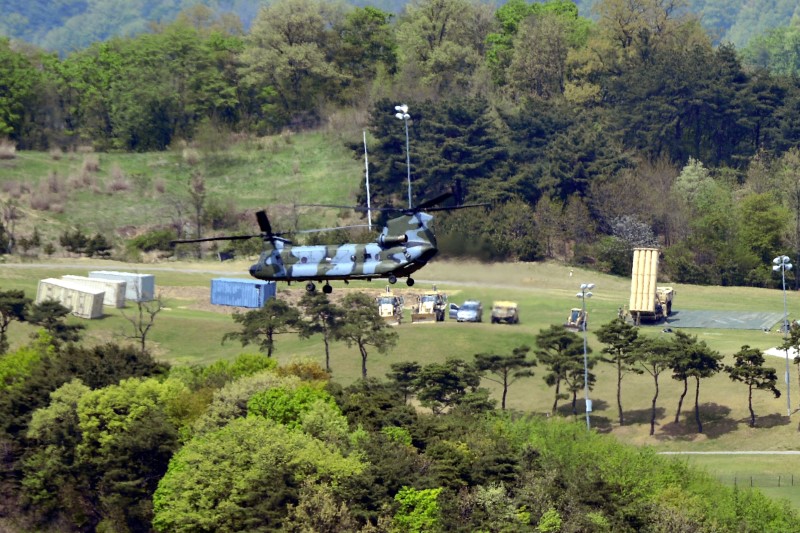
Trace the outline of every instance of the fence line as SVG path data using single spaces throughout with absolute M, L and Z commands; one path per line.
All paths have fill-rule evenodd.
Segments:
M 737 487 L 770 488 L 781 488 L 800 487 L 800 476 L 793 473 L 771 474 L 723 474 L 713 473 L 712 476 L 719 481 L 725 484 Z

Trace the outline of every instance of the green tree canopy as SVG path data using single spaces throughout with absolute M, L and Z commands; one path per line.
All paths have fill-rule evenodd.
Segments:
M 563 326 L 552 325 L 547 329 L 541 330 L 535 337 L 538 348 L 535 353 L 539 362 L 549 372 L 542 377 L 549 387 L 555 386 L 554 401 L 551 413 L 556 414 L 559 400 L 568 398 L 567 393 L 560 390 L 563 382 L 569 389 L 569 383 L 578 384 L 578 377 L 582 384 L 584 371 L 583 356 L 583 341 L 575 332 L 565 330 Z M 575 395 L 577 391 L 570 390 L 573 394 L 573 411 L 575 408 Z
M 11 289 L 13 290 L 0 291 L 0 355 L 5 354 L 9 347 L 7 332 L 9 326 L 12 321 L 25 321 L 27 307 L 31 304 L 32 300 L 24 295 L 24 291 Z
M 82 330 L 86 329 L 86 326 L 82 324 L 67 324 L 65 319 L 72 311 L 55 300 L 46 300 L 32 305 L 28 314 L 28 322 L 43 327 L 54 339 L 64 342 L 74 342 L 80 340 Z
M 176 453 L 153 498 L 155 514 L 153 525 L 157 531 L 242 531 L 266 524 L 279 529 L 287 514 L 287 504 L 297 504 L 299 488 L 305 480 L 321 484 L 336 484 L 362 471 L 363 464 L 355 457 L 345 457 L 312 437 L 260 417 L 236 419 L 221 430 L 193 439 Z
M 275 335 L 286 333 L 293 331 L 297 328 L 300 320 L 300 314 L 298 310 L 287 303 L 276 298 L 268 299 L 264 306 L 259 309 L 243 313 L 234 313 L 232 317 L 237 324 L 241 324 L 241 331 L 226 333 L 223 337 L 222 343 L 229 339 L 236 339 L 240 341 L 243 347 L 252 343 L 258 345 L 259 349 L 267 353 L 267 357 L 271 357 L 275 349 Z
M 506 401 L 508 389 L 511 384 L 524 377 L 531 377 L 535 373 L 530 369 L 537 364 L 535 360 L 527 359 L 530 347 L 524 345 L 513 349 L 511 354 L 505 355 L 483 353 L 475 355 L 475 366 L 482 372 L 491 372 L 496 377 L 490 377 L 484 376 L 485 378 L 500 384 L 503 388 L 501 406 L 502 411 L 506 409 Z
M 782 395 L 776 386 L 777 380 L 776 369 L 763 366 L 765 362 L 763 353 L 759 349 L 744 345 L 734 356 L 735 361 L 733 366 L 726 365 L 724 369 L 729 375 L 732 380 L 742 382 L 748 386 L 748 406 L 750 413 L 750 427 L 755 427 L 755 414 L 752 403 L 752 389 L 765 390 L 771 391 L 776 399 Z
M 619 421 L 620 425 L 624 425 L 624 421 L 621 394 L 622 379 L 626 373 L 642 373 L 641 369 L 637 366 L 638 352 L 635 348 L 635 344 L 638 337 L 638 328 L 625 322 L 622 318 L 618 318 L 600 327 L 596 333 L 598 340 L 606 345 L 601 352 L 607 357 L 599 357 L 601 361 L 613 364 L 616 370 L 617 390 L 617 401 Z
M 398 335 L 380 316 L 372 298 L 364 293 L 357 292 L 347 294 L 341 304 L 344 311 L 341 325 L 336 332 L 336 338 L 344 341 L 348 347 L 357 346 L 361 356 L 361 363 L 362 379 L 367 379 L 367 362 L 368 354 L 367 347 L 372 346 L 380 353 L 384 353 L 396 345 Z

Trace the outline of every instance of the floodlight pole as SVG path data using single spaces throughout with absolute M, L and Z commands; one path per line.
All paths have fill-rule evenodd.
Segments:
M 363 130 L 363 138 L 365 154 L 365 165 L 366 187 L 367 204 L 368 222 L 368 228 L 371 233 L 372 230 L 372 224 L 370 192 L 369 179 L 369 171 L 367 149 L 366 130 Z
M 784 345 L 786 344 L 787 336 L 789 331 L 788 314 L 785 278 L 785 271 L 793 269 L 788 256 L 782 255 L 773 259 L 773 271 L 780 270 L 782 278 L 783 301 L 784 309 L 784 314 L 782 327 L 784 338 Z M 790 373 L 788 347 L 784 349 L 786 358 L 785 367 L 785 376 L 787 403 L 787 416 L 791 416 L 790 385 Z
M 591 289 L 595 286 L 593 283 L 583 283 L 580 287 L 581 292 L 577 293 L 577 297 L 581 298 L 582 302 L 583 322 L 582 320 L 583 338 L 584 372 L 585 406 L 585 411 L 587 430 L 591 430 L 590 421 L 590 413 L 592 409 L 592 405 L 589 396 L 588 367 L 587 329 L 586 310 L 586 299 L 592 297 Z
M 411 178 L 410 171 L 409 135 L 408 132 L 408 120 L 411 116 L 407 113 L 408 109 L 407 105 L 403 104 L 394 107 L 397 112 L 395 116 L 399 119 L 403 120 L 405 125 L 406 147 L 407 171 L 408 199 L 408 205 L 409 209 L 412 208 Z

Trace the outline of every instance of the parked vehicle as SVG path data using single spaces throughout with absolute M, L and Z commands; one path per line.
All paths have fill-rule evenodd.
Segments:
M 588 327 L 588 313 L 584 313 L 583 308 L 572 308 L 568 317 L 564 325 L 567 329 L 574 331 L 585 331 Z
M 672 304 L 676 291 L 671 287 L 657 287 L 659 259 L 659 250 L 655 248 L 634 248 L 633 253 L 633 260 L 630 303 L 628 311 L 634 323 L 638 325 L 643 322 L 658 322 L 669 316 L 672 312 Z
M 480 301 L 472 300 L 468 300 L 458 309 L 456 319 L 459 322 L 482 322 L 482 317 L 483 309 Z
M 378 310 L 380 315 L 386 323 L 399 325 L 402 321 L 404 299 L 401 297 L 396 295 L 387 287 L 386 292 L 375 299 L 377 300 Z
M 450 319 L 453 320 L 457 320 L 457 315 L 460 308 L 460 306 L 454 303 L 449 303 L 448 306 L 448 314 Z
M 412 323 L 426 322 L 433 321 L 440 322 L 445 320 L 445 310 L 447 306 L 447 295 L 439 291 L 435 288 L 431 291 L 426 292 L 418 298 L 418 302 L 412 313 L 411 318 Z
M 516 302 L 506 301 L 495 301 L 493 304 L 491 316 L 491 320 L 493 324 L 498 323 L 519 324 L 519 314 L 518 305 Z

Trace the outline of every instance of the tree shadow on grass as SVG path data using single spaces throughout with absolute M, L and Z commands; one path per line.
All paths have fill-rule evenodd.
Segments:
M 578 414 L 573 414 L 571 400 L 559 406 L 557 412 L 558 416 L 565 418 L 571 418 L 584 420 L 586 415 L 585 408 L 585 398 L 578 398 L 575 408 Z M 593 413 L 590 413 L 590 424 L 592 428 L 602 432 L 611 430 L 611 422 L 606 416 L 597 416 Z M 608 409 L 608 403 L 600 399 L 592 399 L 592 407 L 593 411 L 599 411 Z
M 700 404 L 700 418 L 703 429 L 703 435 L 710 439 L 714 439 L 731 432 L 736 431 L 740 422 L 729 417 L 731 411 L 729 407 L 711 402 Z M 694 405 L 690 404 L 682 410 L 680 421 L 676 424 L 672 419 L 667 423 L 663 424 L 655 436 L 656 440 L 667 441 L 694 441 L 699 435 L 694 410 Z
M 645 408 L 647 409 L 629 410 L 624 410 L 624 425 L 627 426 L 639 424 L 649 426 L 651 418 L 652 408 Z M 665 407 L 656 406 L 656 429 L 658 428 L 660 420 L 665 416 L 666 412 Z
M 790 418 L 779 413 L 773 413 L 763 416 L 756 415 L 754 429 L 767 429 L 782 426 L 790 425 Z M 739 422 L 748 426 L 749 426 L 751 418 L 748 417 L 740 419 Z

